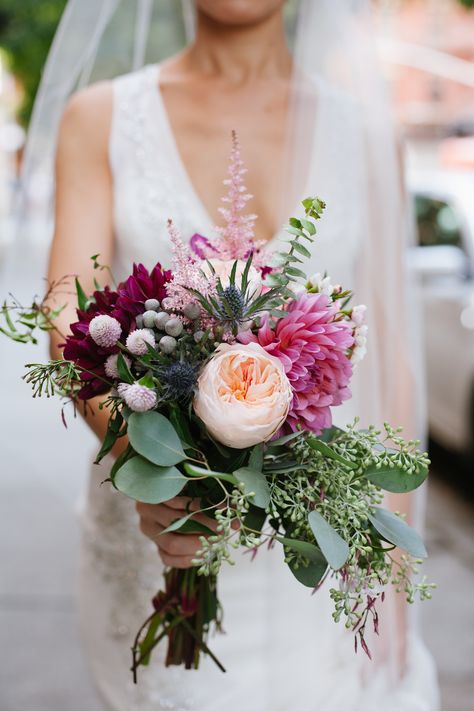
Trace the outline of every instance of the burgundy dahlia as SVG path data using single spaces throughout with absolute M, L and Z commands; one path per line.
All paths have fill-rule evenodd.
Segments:
M 173 273 L 169 270 L 163 270 L 159 262 L 149 273 L 143 264 L 134 264 L 132 275 L 118 287 L 118 306 L 129 314 L 134 317 L 144 311 L 144 302 L 149 299 L 154 298 L 160 301 L 167 295 L 167 290 L 166 285 L 171 279 Z
M 81 374 L 80 379 L 85 382 L 78 394 L 79 398 L 85 400 L 104 393 L 110 389 L 109 380 L 105 370 L 105 363 L 110 355 L 118 352 L 118 346 L 103 347 L 94 342 L 89 333 L 89 324 L 97 315 L 109 315 L 120 323 L 122 329 L 120 341 L 124 343 L 128 335 L 136 326 L 135 317 L 144 311 L 144 303 L 147 299 L 154 298 L 161 300 L 166 296 L 166 283 L 171 279 L 171 271 L 163 271 L 159 263 L 149 272 L 142 264 L 134 265 L 132 274 L 126 281 L 119 285 L 117 291 L 113 291 L 107 286 L 102 290 L 98 290 L 93 293 L 92 302 L 86 311 L 77 310 L 78 321 L 71 325 L 72 334 L 67 337 L 63 354 L 65 359 L 72 361 L 85 370 Z
M 287 316 L 278 320 L 274 328 L 265 320 L 256 335 L 249 330 L 238 335 L 242 343 L 257 342 L 267 351 L 281 360 L 293 389 L 293 399 L 286 424 L 293 430 L 299 425 L 318 434 L 332 424 L 331 407 L 338 405 L 350 397 L 349 383 L 352 373 L 352 367 L 346 351 L 353 345 L 352 329 L 347 322 L 336 320 L 337 309 L 327 295 L 302 293 L 287 307 Z

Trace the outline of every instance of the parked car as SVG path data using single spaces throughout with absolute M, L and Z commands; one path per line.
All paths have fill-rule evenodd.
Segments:
M 427 367 L 428 411 L 430 435 L 437 442 L 448 449 L 474 456 L 474 172 L 439 171 L 415 172 L 407 177 L 412 197 L 417 229 L 417 244 L 411 250 L 410 262 L 420 278 L 423 304 L 425 354 Z

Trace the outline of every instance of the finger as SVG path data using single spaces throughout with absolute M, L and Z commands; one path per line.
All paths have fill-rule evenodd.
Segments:
M 187 512 L 190 511 L 196 511 L 201 508 L 199 499 L 192 499 L 189 497 L 177 496 L 165 502 L 167 506 L 174 509 L 182 509 Z
M 188 556 L 174 556 L 170 555 L 163 551 L 159 551 L 160 557 L 165 566 L 170 567 L 185 569 L 193 567 L 193 563 L 192 562 L 193 558 Z
M 196 553 L 201 547 L 200 537 L 197 535 L 186 535 L 174 533 L 165 533 L 158 536 L 156 542 L 160 550 L 164 551 L 169 554 L 175 556 L 189 556 L 194 557 Z

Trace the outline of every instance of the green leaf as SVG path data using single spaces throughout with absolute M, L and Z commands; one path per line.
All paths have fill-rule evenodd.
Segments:
M 306 279 L 306 273 L 299 269 L 294 267 L 286 267 L 285 269 L 285 273 L 291 276 L 299 278 Z
M 336 452 L 328 445 L 320 439 L 316 437 L 308 437 L 307 441 L 310 447 L 315 450 L 320 452 L 323 456 L 328 457 L 346 466 L 351 469 L 357 468 L 357 465 L 343 457 Z
M 176 467 L 163 467 L 155 465 L 140 456 L 135 456 L 127 461 L 124 465 L 119 468 L 114 477 L 114 485 L 121 492 L 131 498 L 145 503 L 156 504 L 169 500 L 179 494 L 188 480 Z
M 249 465 L 250 469 L 252 469 L 256 471 L 261 472 L 263 467 L 263 444 L 259 444 L 254 446 L 250 454 L 249 461 Z
M 306 541 L 284 537 L 277 536 L 276 539 L 286 547 L 291 549 L 298 553 L 305 558 L 311 561 L 318 562 L 324 561 L 326 563 L 324 556 L 318 547 L 313 544 Z
M 260 532 L 265 522 L 267 515 L 265 511 L 261 508 L 255 506 L 251 504 L 247 513 L 244 519 L 243 523 L 244 527 L 248 528 L 255 532 L 255 531 Z
M 88 299 L 80 283 L 78 278 L 76 276 L 75 280 L 75 284 L 77 297 L 78 307 L 81 311 L 85 311 L 87 309 L 87 305 Z
M 320 549 L 330 566 L 335 570 L 339 570 L 346 562 L 350 552 L 348 544 L 326 520 L 318 511 L 314 510 L 308 514 L 308 522 L 315 537 Z
M 128 422 L 128 434 L 130 442 L 135 451 L 153 463 L 160 466 L 170 466 L 185 460 L 186 458 L 179 436 L 167 418 L 158 412 L 150 411 L 141 413 L 136 412 L 131 415 Z
M 311 258 L 311 254 L 310 252 L 305 246 L 300 243 L 296 241 L 292 241 L 291 244 L 294 250 L 301 254 L 307 258 Z
M 185 462 L 183 466 L 186 472 L 189 476 L 196 477 L 204 477 L 215 478 L 232 483 L 234 486 L 238 483 L 234 476 L 227 473 L 217 472 L 201 467 L 194 465 L 189 462 Z
M 132 374 L 124 358 L 122 353 L 119 353 L 117 359 L 117 368 L 119 375 L 121 381 L 130 384 L 134 384 L 134 379 Z
M 113 416 L 109 420 L 106 434 L 101 447 L 94 462 L 95 464 L 99 464 L 102 459 L 111 451 L 119 436 L 120 430 L 124 420 L 122 414 L 117 410 Z
M 302 431 L 293 432 L 289 434 L 283 436 L 275 440 L 270 441 L 268 444 L 268 449 L 280 447 L 285 445 L 296 439 L 305 433 L 301 430 Z
M 235 260 L 232 267 L 229 278 L 229 283 L 234 286 L 235 284 L 235 280 L 237 267 L 239 262 L 237 261 L 239 260 Z
M 423 558 L 427 557 L 426 549 L 422 540 L 418 533 L 412 528 L 401 518 L 388 510 L 377 507 L 374 507 L 368 518 L 374 527 L 383 538 L 406 551 L 417 558 Z
M 377 469 L 375 465 L 371 465 L 364 472 L 368 479 L 374 484 L 387 491 L 398 493 L 405 493 L 413 490 L 419 487 L 427 477 L 428 471 L 428 467 L 420 467 L 416 472 L 410 473 L 395 465 L 393 467 L 383 466 Z
M 259 508 L 265 509 L 270 504 L 270 492 L 267 480 L 263 474 L 259 471 L 254 470 L 249 467 L 243 467 L 233 472 L 234 476 L 239 482 L 243 483 L 247 494 L 253 491 L 252 503 Z
M 316 233 L 316 228 L 314 224 L 310 221 L 302 218 L 300 222 L 304 229 L 311 235 L 315 235 Z
M 302 225 L 302 221 L 299 219 L 294 217 L 290 217 L 289 220 L 289 225 L 296 228 L 301 229 Z
M 339 434 L 344 434 L 344 430 L 335 426 L 331 426 L 331 427 L 324 429 L 320 435 L 318 435 L 318 439 L 326 443 L 329 443 L 335 439 Z
M 136 455 L 132 447 L 128 444 L 126 449 L 118 456 L 113 465 L 110 472 L 110 477 L 113 483 L 116 474 L 119 469 L 123 466 L 124 463 Z
M 274 272 L 267 274 L 263 283 L 267 286 L 273 287 L 278 286 L 284 286 L 288 284 L 289 280 L 285 275 L 286 274 Z
M 193 513 L 173 521 L 166 529 L 164 529 L 160 534 L 178 531 L 183 534 L 195 534 L 212 535 L 214 532 L 210 528 L 199 522 L 192 519 Z
M 185 448 L 193 448 L 193 438 L 189 426 L 188 420 L 183 413 L 178 407 L 174 407 L 171 411 L 169 418 L 172 425 L 176 431 Z
M 287 232 L 296 236 L 304 236 L 302 229 L 300 228 L 295 227 L 290 224 L 284 226 L 284 230 Z
M 321 580 L 327 569 L 327 562 L 321 553 L 320 561 L 310 561 L 308 565 L 299 564 L 296 568 L 296 560 L 287 565 L 297 580 L 304 585 L 311 588 L 315 588 Z

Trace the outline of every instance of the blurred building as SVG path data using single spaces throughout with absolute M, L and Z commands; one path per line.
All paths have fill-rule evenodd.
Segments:
M 407 134 L 413 136 L 437 137 L 449 135 L 474 135 L 474 10 L 463 6 L 458 0 L 381 0 L 378 4 L 378 16 L 382 55 L 387 60 L 386 69 L 392 84 L 397 114 Z

